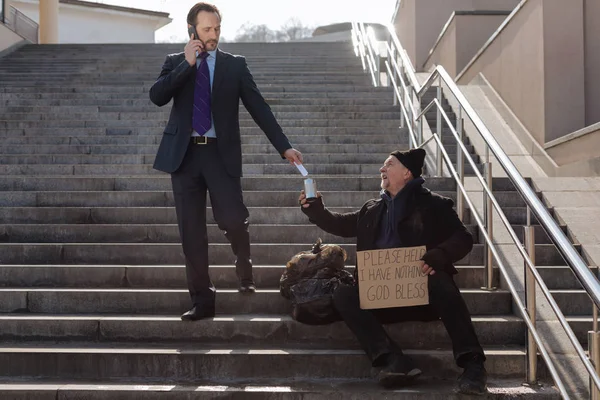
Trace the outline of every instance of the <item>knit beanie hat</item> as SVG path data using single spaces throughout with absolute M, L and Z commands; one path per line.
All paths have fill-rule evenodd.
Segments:
M 425 156 L 426 154 L 425 150 L 421 148 L 417 148 L 402 152 L 398 150 L 391 153 L 390 154 L 396 157 L 406 168 L 410 170 L 414 178 L 421 176 L 424 163 Z

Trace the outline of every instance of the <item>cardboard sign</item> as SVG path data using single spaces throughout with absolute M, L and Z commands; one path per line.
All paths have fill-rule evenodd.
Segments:
M 372 309 L 413 306 L 429 304 L 428 281 L 428 275 L 424 274 L 422 270 L 424 263 L 421 259 L 426 251 L 425 245 L 420 247 L 400 248 L 364 251 L 357 252 L 357 261 L 360 302 L 361 309 Z

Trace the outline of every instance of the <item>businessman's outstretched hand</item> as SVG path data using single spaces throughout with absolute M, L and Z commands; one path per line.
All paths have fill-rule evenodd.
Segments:
M 302 159 L 302 153 L 294 148 L 289 148 L 291 149 L 286 150 L 283 155 L 290 163 L 290 164 L 294 165 L 294 163 L 301 164 L 302 164 L 303 157 Z

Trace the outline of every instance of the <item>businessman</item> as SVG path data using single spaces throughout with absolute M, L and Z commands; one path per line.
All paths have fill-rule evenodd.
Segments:
M 248 218 L 249 214 L 243 200 L 241 184 L 242 168 L 242 152 L 239 121 L 239 99 L 282 157 L 293 163 L 302 163 L 302 154 L 292 147 L 256 85 L 244 57 L 231 55 L 218 49 L 222 16 L 216 6 L 201 1 L 190 9 L 187 20 L 190 39 L 182 53 L 168 55 L 157 80 L 150 90 L 150 100 L 159 107 L 173 101 L 172 109 L 155 159 L 154 168 L 171 174 L 171 179 L 179 230 L 186 262 L 186 276 L 193 307 L 181 316 L 182 320 L 196 320 L 213 317 L 215 312 L 215 289 L 209 275 L 208 238 L 206 220 L 206 193 L 209 193 L 214 217 L 220 229 L 224 231 L 236 257 L 235 263 L 240 292 L 252 293 L 256 290 L 252 272 Z

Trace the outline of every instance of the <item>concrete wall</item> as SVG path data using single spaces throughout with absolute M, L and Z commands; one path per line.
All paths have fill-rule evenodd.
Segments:
M 586 125 L 590 125 L 600 121 L 600 0 L 585 0 L 585 85 L 586 91 L 585 95 L 586 111 Z
M 566 8 L 563 0 L 543 0 L 544 24 L 544 32 L 545 102 L 545 116 L 546 122 L 545 143 L 558 138 L 585 127 L 585 92 L 584 55 L 583 0 L 569 0 L 569 4 Z
M 458 19 L 455 15 L 450 22 L 447 28 L 433 49 L 422 67 L 422 70 L 429 71 L 437 65 L 443 65 L 449 74 L 453 77 L 459 72 L 457 69 L 457 29 Z
M 457 64 L 457 73 L 459 73 L 471 60 L 475 54 L 479 51 L 501 24 L 508 16 L 508 13 L 503 15 L 462 15 L 458 16 L 457 36 L 457 54 L 456 58 Z
M 538 143 L 542 144 L 585 127 L 583 32 L 582 22 L 583 10 L 583 0 L 572 0 L 566 8 L 562 0 L 528 0 L 483 53 L 458 79 L 460 84 L 467 84 L 480 73 L 482 73 Z
M 563 138 L 548 143 L 545 147 L 545 149 L 555 162 L 560 166 L 580 161 L 594 158 L 600 156 L 600 123 L 599 123 L 568 135 Z
M 66 4 L 59 4 L 59 43 L 155 43 L 155 31 L 160 24 L 161 19 L 147 15 L 140 15 L 113 10 L 84 7 Z M 39 6 L 37 2 L 21 0 L 11 0 L 13 6 L 21 11 L 30 18 L 39 23 Z
M 518 4 L 519 0 L 401 0 L 394 24 L 401 42 L 405 46 L 413 64 L 419 68 L 424 64 L 443 27 L 454 11 L 477 10 L 503 10 L 510 11 Z
M 412 63 L 415 67 L 416 47 L 415 39 L 416 41 L 416 22 L 415 11 L 416 7 L 415 0 L 399 0 L 400 2 L 396 17 L 393 22 L 396 32 Z
M 20 36 L 16 34 L 1 23 L 0 24 L 0 52 L 1 52 L 25 40 Z
M 424 70 L 428 70 L 436 65 L 443 65 L 453 78 L 462 70 L 481 48 L 506 18 L 508 14 L 500 15 L 478 14 L 468 13 L 470 14 L 457 14 L 453 16 L 447 29 L 433 50 L 423 67 Z

